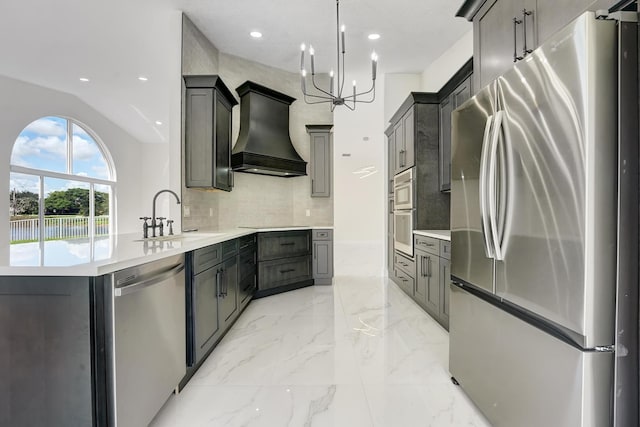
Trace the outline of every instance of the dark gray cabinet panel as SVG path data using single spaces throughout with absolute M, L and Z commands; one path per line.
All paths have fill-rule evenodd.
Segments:
M 405 169 L 415 166 L 415 120 L 414 109 L 410 109 L 402 119 L 403 131 L 403 147 L 404 155 L 402 168 Z
M 394 136 L 394 130 L 393 126 L 389 126 L 385 132 L 387 139 L 388 145 L 387 149 L 388 159 L 388 166 L 387 175 L 388 187 L 387 191 L 390 197 L 393 196 L 394 190 L 393 183 L 393 179 L 395 174 L 396 166 L 396 152 Z
M 211 245 L 200 249 L 195 250 L 193 254 L 193 273 L 198 274 L 214 266 L 219 263 L 222 259 L 222 253 L 220 243 L 215 245 Z
M 1 277 L 0 285 L 0 426 L 48 426 L 57 427 L 103 425 L 104 420 L 93 420 L 95 408 L 92 378 L 94 367 L 92 351 L 92 331 L 95 319 L 91 299 L 91 279 L 79 277 Z
M 440 103 L 440 156 L 439 179 L 440 191 L 450 190 L 451 151 L 451 114 L 454 109 L 454 101 L 453 96 L 449 96 Z
M 311 253 L 311 240 L 309 230 L 303 231 L 294 231 L 282 232 L 260 233 L 258 240 L 258 257 L 259 261 L 265 261 L 275 259 L 299 256 Z
M 314 283 L 317 284 L 331 284 L 333 276 L 333 230 L 329 229 L 314 229 L 312 233 L 313 237 L 313 259 L 312 263 Z
M 395 153 L 394 155 L 395 161 L 394 174 L 400 172 L 405 169 L 404 154 L 405 156 L 404 143 L 404 130 L 402 120 L 401 120 L 396 124 L 394 125 L 393 132 L 393 136 Z
M 193 307 L 195 351 L 195 363 L 199 362 L 209 351 L 215 344 L 220 333 L 218 314 L 218 292 L 216 279 L 217 269 L 211 268 L 201 273 L 196 275 L 193 280 L 193 295 L 194 307 Z
M 394 266 L 392 280 L 408 295 L 413 297 L 415 285 L 415 281 L 413 277 L 409 274 L 403 270 Z
M 238 266 L 236 257 L 232 257 L 223 262 L 217 269 L 218 296 L 218 300 L 220 315 L 219 319 L 225 329 L 229 325 L 236 319 L 232 318 L 237 310 Z
M 258 290 L 255 297 L 261 297 L 306 286 L 313 285 L 312 258 L 312 235 L 311 230 L 297 230 L 293 231 L 279 231 L 258 233 Z M 323 230 L 314 230 L 318 232 Z
M 523 58 L 525 54 L 525 40 L 527 49 L 532 50 L 537 47 L 537 21 L 536 0 L 488 0 L 474 18 L 474 60 L 475 90 L 479 90 L 498 77 L 513 66 L 514 58 Z M 523 12 L 525 10 L 531 13 L 525 16 Z M 526 18 L 526 41 L 524 34 Z M 518 23 L 514 24 L 514 19 L 518 19 Z
M 450 247 L 450 242 L 429 237 L 417 235 L 413 237 L 416 257 L 416 285 L 415 298 L 418 303 L 422 305 L 427 312 L 448 331 L 449 319 Z
M 309 255 L 298 257 L 259 262 L 259 277 L 260 279 L 259 286 L 261 290 L 274 288 L 306 280 L 312 278 L 311 263 Z
M 332 125 L 307 125 L 306 128 L 310 136 L 311 160 L 311 197 L 330 197 L 331 193 L 331 131 Z
M 468 77 L 440 102 L 440 130 L 439 173 L 440 191 L 446 191 L 450 190 L 451 173 L 451 113 L 471 97 L 471 77 Z
M 577 17 L 582 13 L 587 10 L 607 9 L 615 4 L 616 0 L 605 1 L 583 0 L 564 0 L 560 3 L 553 0 L 537 0 L 538 34 L 538 43 L 543 43 L 551 36 Z
M 218 76 L 184 76 L 186 88 L 185 105 L 185 186 L 192 188 L 214 188 L 230 192 L 234 181 L 230 167 L 232 107 L 238 103 Z
M 238 290 L 238 303 L 241 309 L 245 307 L 253 297 L 257 287 L 257 234 L 251 234 L 253 235 L 241 237 L 239 241 L 240 252 L 238 256 L 238 275 L 239 279 Z

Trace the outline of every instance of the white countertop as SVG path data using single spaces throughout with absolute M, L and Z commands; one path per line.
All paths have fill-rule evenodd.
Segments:
M 435 238 L 437 239 L 449 241 L 451 240 L 451 234 L 450 230 L 414 230 L 413 233 L 418 235 Z
M 0 260 L 0 276 L 99 276 L 133 266 L 198 249 L 207 246 L 258 232 L 284 231 L 304 229 L 334 229 L 330 226 L 295 226 L 293 227 L 237 228 L 233 229 L 202 232 L 190 232 L 172 236 L 166 236 L 157 240 L 142 240 L 140 233 L 123 234 L 112 236 L 97 237 L 92 240 L 87 238 L 81 239 L 46 241 L 41 248 L 39 242 L 10 245 L 9 260 Z

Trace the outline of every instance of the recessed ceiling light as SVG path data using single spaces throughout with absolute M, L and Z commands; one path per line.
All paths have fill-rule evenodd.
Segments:
M 78 79 L 82 82 L 89 82 L 90 80 L 88 78 L 82 77 Z
M 254 38 L 262 38 L 262 33 L 258 31 L 252 31 L 251 33 L 250 31 L 250 36 Z
M 155 121 L 155 124 L 157 125 L 161 125 L 164 124 L 160 121 Z
M 148 78 L 144 76 L 140 76 L 139 75 L 138 80 L 145 82 L 148 81 Z
M 374 33 L 368 35 L 368 39 L 372 40 L 376 40 L 380 38 L 380 34 Z

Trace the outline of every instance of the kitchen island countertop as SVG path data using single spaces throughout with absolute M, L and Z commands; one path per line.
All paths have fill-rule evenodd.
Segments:
M 414 230 L 413 233 L 419 235 L 427 237 L 430 237 L 442 240 L 450 241 L 451 239 L 451 234 L 450 230 Z
M 275 228 L 266 226 L 262 228 L 238 228 L 223 230 L 185 232 L 177 235 L 154 239 L 142 239 L 139 233 L 134 233 L 78 239 L 45 241 L 41 246 L 38 242 L 12 245 L 5 259 L 0 259 L 0 276 L 99 276 L 134 266 L 176 255 L 258 232 L 284 231 L 306 229 L 333 229 L 333 226 L 296 226 Z

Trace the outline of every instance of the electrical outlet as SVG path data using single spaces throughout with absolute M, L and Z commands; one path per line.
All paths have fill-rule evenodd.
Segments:
M 184 206 L 183 212 L 184 216 L 185 217 L 189 217 L 190 215 L 190 207 L 185 205 Z
M 306 216 L 309 217 L 311 216 L 311 212 L 310 209 L 306 209 Z

